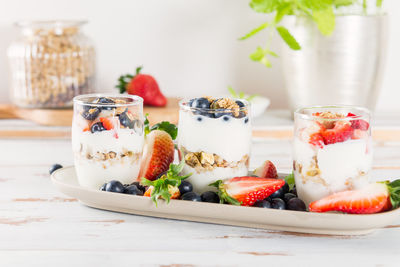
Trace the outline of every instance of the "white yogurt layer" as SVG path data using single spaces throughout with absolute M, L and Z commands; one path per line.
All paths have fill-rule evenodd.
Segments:
M 209 184 L 214 182 L 218 180 L 222 180 L 239 176 L 244 176 L 248 174 L 248 169 L 244 163 L 243 165 L 233 168 L 216 167 L 212 171 L 208 171 L 197 173 L 195 169 L 187 165 L 184 166 L 183 173 L 186 174 L 193 173 L 190 177 L 185 180 L 189 181 L 193 185 L 193 189 L 195 192 L 200 194 L 206 191 L 214 190 L 217 188 L 208 186 Z
M 239 118 L 229 117 L 228 121 L 224 121 L 223 117 L 217 118 L 211 118 L 204 116 L 192 114 L 190 111 L 181 110 L 179 114 L 179 121 L 178 142 L 179 146 L 183 146 L 187 151 L 194 152 L 201 152 L 201 151 L 212 154 L 215 153 L 224 159 L 229 162 L 240 161 L 243 156 L 250 154 L 251 136 L 252 135 L 250 121 L 245 123 L 246 118 Z M 198 120 L 200 117 L 201 121 Z
M 120 157 L 120 155 L 129 152 L 141 155 L 145 136 L 137 134 L 133 129 L 123 129 L 104 131 L 92 133 L 88 131 L 83 132 L 79 129 L 73 127 L 72 132 L 72 143 L 73 147 L 75 164 L 78 180 L 80 185 L 94 189 L 98 189 L 104 183 L 111 180 L 118 180 L 123 183 L 130 183 L 136 180 L 140 167 L 140 156 L 135 160 L 130 156 Z M 110 152 L 116 152 L 116 158 L 99 161 L 92 159 L 88 159 L 85 155 L 94 155 L 97 153 L 108 153 Z
M 372 163 L 372 155 L 369 141 L 364 139 L 352 140 L 326 145 L 321 149 L 295 138 L 294 143 L 294 160 L 302 166 L 302 173 L 295 172 L 296 184 L 299 196 L 307 203 L 319 199 L 332 193 L 345 190 L 349 188 L 349 181 L 356 188 L 364 185 L 368 182 L 369 174 Z M 320 172 L 318 176 L 324 181 L 325 185 L 316 181 L 311 177 L 307 175 L 307 171 L 311 169 L 315 169 L 315 159 L 317 160 L 318 168 Z M 302 177 L 306 178 L 305 184 Z

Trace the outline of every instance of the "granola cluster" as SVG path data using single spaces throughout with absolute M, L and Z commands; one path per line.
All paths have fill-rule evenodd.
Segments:
M 210 106 L 211 109 L 220 110 L 227 110 L 232 113 L 234 117 L 243 117 L 247 115 L 248 111 L 246 110 L 240 110 L 240 106 L 233 99 L 229 98 L 220 98 L 216 99 L 211 97 L 204 97 L 211 103 Z
M 247 166 L 249 162 L 249 157 L 247 154 L 243 156 L 241 160 L 234 162 L 229 162 L 224 159 L 218 155 L 214 153 L 213 154 L 204 152 L 188 152 L 185 148 L 181 148 L 181 152 L 183 153 L 186 164 L 191 167 L 195 169 L 198 173 L 206 171 L 211 171 L 215 168 L 219 167 L 228 168 L 237 168 L 240 166 L 245 165 Z
M 10 50 L 10 59 L 11 67 L 13 74 L 13 83 L 14 97 L 17 102 L 17 104 L 30 107 L 45 107 L 49 108 L 71 106 L 71 101 L 74 96 L 91 92 L 94 88 L 95 58 L 94 48 L 92 46 L 80 41 L 81 36 L 78 27 L 67 27 L 65 28 L 40 28 L 33 31 L 31 35 L 26 36 L 23 40 L 24 50 Z
M 118 153 L 113 151 L 105 152 L 100 152 L 98 151 L 94 153 L 87 152 L 89 151 L 83 152 L 82 150 L 77 153 L 79 153 L 79 157 L 83 157 L 87 160 L 95 162 L 102 163 L 104 168 L 107 168 L 107 164 L 106 166 L 105 163 L 109 163 L 109 165 L 112 165 L 117 162 L 119 163 L 123 162 L 127 162 L 129 164 L 133 164 L 138 163 L 141 155 L 141 153 L 136 153 L 132 151 L 126 150 L 121 151 L 123 152 Z

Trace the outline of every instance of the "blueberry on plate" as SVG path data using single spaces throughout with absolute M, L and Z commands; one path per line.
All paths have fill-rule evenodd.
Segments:
M 292 193 L 289 192 L 289 193 L 284 194 L 284 197 L 283 198 L 286 203 L 288 203 L 288 201 L 292 198 L 296 198 L 297 196 Z
M 306 206 L 304 202 L 300 199 L 296 197 L 292 198 L 287 202 L 287 208 L 288 210 L 301 211 L 306 211 Z
M 103 125 L 102 122 L 96 122 L 98 123 L 94 123 L 91 127 L 90 129 L 92 133 L 99 132 L 106 130 Z
M 287 183 L 285 181 L 285 185 L 278 190 L 274 192 L 274 193 L 269 196 L 271 199 L 276 198 L 283 198 L 285 193 L 286 194 L 289 190 L 289 187 Z
M 126 187 L 125 188 L 123 193 L 127 194 L 136 195 L 142 196 L 143 195 L 143 191 L 139 189 L 138 188 L 136 185 L 130 185 Z
M 285 202 L 280 198 L 273 198 L 271 201 L 271 207 L 274 209 L 285 210 L 286 206 Z
M 115 104 L 115 101 L 109 98 L 103 97 L 101 97 L 97 99 L 93 102 L 99 104 L 108 104 L 112 105 Z M 105 106 L 101 108 L 105 110 L 110 110 L 114 108 L 113 106 Z
M 49 170 L 50 175 L 51 174 L 55 171 L 63 167 L 63 166 L 59 164 L 55 164 L 51 166 Z
M 216 193 L 212 191 L 207 191 L 203 193 L 202 193 L 200 197 L 203 202 L 216 203 L 220 203 L 220 199 L 217 193 Z
M 188 192 L 184 194 L 183 194 L 181 198 L 183 200 L 191 201 L 200 202 L 202 201 L 200 196 L 197 193 L 193 192 Z
M 187 181 L 182 181 L 178 188 L 180 192 L 181 195 L 183 195 L 189 192 L 192 192 L 193 191 L 193 187 L 191 183 Z
M 91 120 L 89 121 L 95 120 L 100 113 L 102 111 L 97 107 L 86 106 L 85 105 L 84 110 L 82 113 L 82 117 L 87 120 Z
M 106 191 L 106 187 L 107 183 L 104 183 L 100 188 L 101 191 Z
M 263 199 L 265 200 L 261 200 L 257 201 L 256 202 L 254 205 L 254 207 L 267 208 L 271 208 L 271 203 L 267 200 Z
M 126 111 L 122 112 L 124 113 L 119 114 L 119 120 L 122 126 L 123 125 L 125 127 L 132 129 L 134 128 L 134 125 L 135 121 L 131 119 Z
M 124 192 L 125 188 L 123 185 L 123 184 L 116 180 L 111 180 L 113 181 L 108 182 L 105 187 L 105 191 L 109 192 L 122 193 Z
M 130 185 L 135 185 L 137 188 L 143 192 L 145 192 L 147 188 L 145 188 L 147 187 L 142 185 L 137 181 L 135 182 L 134 182 Z

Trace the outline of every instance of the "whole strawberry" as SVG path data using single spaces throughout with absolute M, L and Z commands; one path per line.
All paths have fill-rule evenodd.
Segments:
M 167 98 L 162 94 L 156 81 L 151 75 L 145 74 L 140 73 L 142 67 L 138 67 L 136 70 L 136 75 L 127 74 L 120 76 L 118 80 L 118 85 L 115 87 L 120 89 L 120 93 L 128 92 L 128 94 L 135 95 L 142 97 L 144 101 L 144 105 L 147 105 L 161 107 L 166 106 L 167 102 Z

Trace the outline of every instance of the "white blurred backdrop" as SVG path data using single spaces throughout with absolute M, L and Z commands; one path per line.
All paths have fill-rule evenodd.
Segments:
M 84 28 L 85 33 L 94 41 L 97 50 L 98 92 L 113 91 L 117 79 L 120 74 L 134 71 L 137 65 L 144 65 L 143 72 L 154 75 L 164 93 L 169 96 L 179 96 L 216 95 L 224 94 L 228 85 L 236 89 L 269 97 L 272 101 L 272 108 L 288 108 L 283 85 L 279 58 L 273 60 L 273 67 L 269 69 L 248 59 L 248 55 L 265 40 L 265 33 L 246 41 L 237 41 L 238 37 L 267 20 L 265 15 L 255 13 L 248 5 L 249 0 L 96 0 L 0 0 L 0 102 L 7 102 L 9 93 L 8 64 L 6 53 L 7 47 L 17 34 L 17 30 L 12 23 L 21 19 L 82 19 L 90 21 Z M 400 1 L 387 0 L 383 2 L 389 14 L 389 39 L 386 68 L 383 85 L 377 108 L 379 110 L 400 110 L 399 66 L 400 52 Z M 278 50 L 280 40 L 277 39 L 272 47 Z

